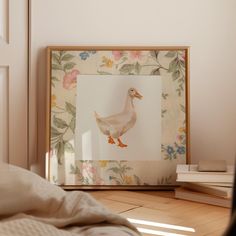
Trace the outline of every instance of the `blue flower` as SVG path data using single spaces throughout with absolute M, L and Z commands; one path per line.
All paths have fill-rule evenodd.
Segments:
M 185 147 L 183 146 L 178 146 L 177 149 L 177 153 L 181 154 L 185 154 L 186 150 L 185 152 Z
M 89 56 L 94 54 L 97 52 L 95 51 L 83 51 L 85 52 L 81 52 L 79 55 L 82 61 L 83 60 L 87 60 L 85 59 L 89 58 Z
M 79 54 L 79 55 L 81 59 L 81 60 L 85 60 L 89 57 L 89 53 L 87 52 L 83 52 Z
M 169 147 L 168 145 L 166 150 L 169 155 L 172 155 L 174 152 L 174 148 L 170 146 Z

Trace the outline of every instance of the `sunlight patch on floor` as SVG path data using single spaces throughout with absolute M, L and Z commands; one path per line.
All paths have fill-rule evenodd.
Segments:
M 193 228 L 181 226 L 168 224 L 155 222 L 143 220 L 135 219 L 128 218 L 128 221 L 132 222 L 130 223 L 145 225 L 157 227 L 172 229 L 178 230 L 191 232 L 195 232 L 195 230 Z
M 193 228 L 176 225 L 162 223 L 150 221 L 143 220 L 137 219 L 127 218 L 128 221 L 134 224 L 136 224 L 146 226 L 156 227 L 173 230 L 177 230 L 194 233 L 195 231 Z M 151 229 L 143 228 L 138 227 L 137 229 L 142 233 L 150 234 L 154 235 L 167 236 L 185 236 L 185 235 L 177 233 L 167 232 L 156 230 Z

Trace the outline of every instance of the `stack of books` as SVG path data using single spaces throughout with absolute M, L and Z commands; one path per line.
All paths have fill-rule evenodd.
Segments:
M 209 171 L 211 172 L 202 172 L 198 171 L 198 165 L 177 165 L 177 182 L 181 183 L 181 187 L 175 189 L 175 198 L 205 203 L 230 208 L 232 200 L 232 190 L 234 175 L 234 170 L 233 166 L 227 166 L 227 171 L 223 172 Z

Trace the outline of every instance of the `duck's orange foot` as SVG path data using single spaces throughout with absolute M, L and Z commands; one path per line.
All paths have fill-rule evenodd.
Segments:
M 109 136 L 108 139 L 108 143 L 111 144 L 115 144 L 115 142 L 111 136 Z
M 121 143 L 119 143 L 118 146 L 122 148 L 124 148 L 128 146 L 128 145 Z
M 122 143 L 122 142 L 118 137 L 117 141 L 118 139 L 118 146 L 122 148 L 129 146 L 127 145 Z

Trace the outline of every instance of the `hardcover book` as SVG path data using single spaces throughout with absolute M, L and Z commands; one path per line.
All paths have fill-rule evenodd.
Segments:
M 232 188 L 230 187 L 226 187 L 210 185 L 203 183 L 184 183 L 183 186 L 185 188 L 191 190 L 208 194 L 220 197 L 227 198 L 232 198 Z
M 227 166 L 227 171 L 225 172 L 199 172 L 198 170 L 198 166 L 196 165 L 177 165 L 177 171 L 176 169 L 177 175 L 177 181 L 182 182 L 200 182 L 219 183 L 233 183 L 234 171 L 234 170 L 233 166 Z
M 219 206 L 223 207 L 230 208 L 232 203 L 231 204 L 231 199 L 223 198 L 218 197 L 210 195 L 205 193 L 201 193 L 193 191 L 188 190 L 182 187 L 175 189 L 175 198 L 186 200 L 203 203 Z

